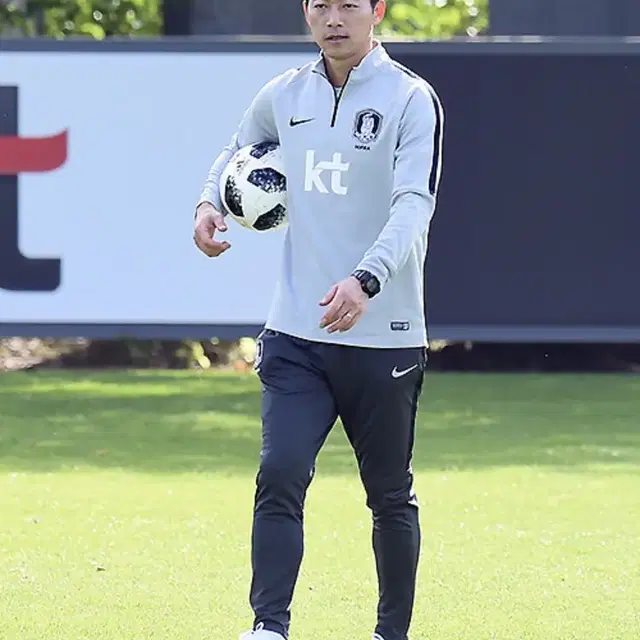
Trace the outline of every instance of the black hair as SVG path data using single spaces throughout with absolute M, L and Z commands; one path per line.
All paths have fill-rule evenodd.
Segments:
M 379 0 L 370 0 L 370 1 L 372 8 L 376 8 L 375 7 L 378 3 Z M 305 0 L 306 5 L 308 5 L 310 1 L 311 0 Z

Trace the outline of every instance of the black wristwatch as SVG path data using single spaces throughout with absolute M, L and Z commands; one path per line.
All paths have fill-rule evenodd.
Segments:
M 364 270 L 355 270 L 352 274 L 360 283 L 363 290 L 368 296 L 370 298 L 372 298 L 380 292 L 381 287 L 380 282 L 376 276 L 368 271 Z

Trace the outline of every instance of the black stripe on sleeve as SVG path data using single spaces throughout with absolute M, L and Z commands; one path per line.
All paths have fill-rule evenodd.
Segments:
M 436 120 L 434 132 L 433 147 L 433 152 L 430 176 L 429 179 L 429 191 L 434 197 L 437 193 L 441 177 L 442 165 L 443 129 L 443 122 L 444 118 L 442 106 L 438 97 L 433 89 L 429 87 L 430 94 L 433 102 Z
M 431 195 L 436 196 L 440 182 L 442 167 L 443 135 L 444 115 L 444 111 L 441 103 L 434 89 L 425 79 L 401 64 L 394 60 L 392 65 L 413 79 L 423 83 L 426 87 L 432 99 L 434 107 L 436 122 L 434 131 L 433 152 L 429 182 L 429 191 Z

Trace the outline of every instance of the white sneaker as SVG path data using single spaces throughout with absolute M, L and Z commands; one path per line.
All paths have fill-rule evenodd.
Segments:
M 285 640 L 283 636 L 275 632 L 263 629 L 261 622 L 255 630 L 249 631 L 244 633 L 240 636 L 239 640 Z
M 384 640 L 384 638 L 378 634 L 376 633 L 374 633 L 372 640 Z

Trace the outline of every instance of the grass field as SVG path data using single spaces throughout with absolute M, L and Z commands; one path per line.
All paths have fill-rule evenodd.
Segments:
M 45 372 L 0 374 L 0 640 L 160 639 L 175 640 L 233 640 L 248 627 L 249 528 L 259 441 L 259 388 L 254 375 L 181 372 L 77 373 Z M 425 384 L 414 465 L 422 508 L 423 546 L 412 640 L 639 640 L 640 629 L 640 378 L 619 376 L 431 375 Z M 307 551 L 293 609 L 292 640 L 370 640 L 376 601 L 369 518 L 349 447 L 338 425 L 322 453 L 307 504 Z

